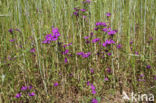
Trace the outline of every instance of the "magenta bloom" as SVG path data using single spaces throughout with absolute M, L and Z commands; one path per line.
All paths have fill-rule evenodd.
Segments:
M 82 3 L 90 3 L 91 1 L 92 0 L 87 0 Z
M 45 37 L 45 39 L 42 43 L 48 44 L 52 42 L 50 41 L 56 41 L 60 35 L 59 30 L 58 32 L 58 28 L 52 28 L 52 33 L 54 34 L 47 34 Z
M 149 69 L 152 67 L 149 65 L 147 65 L 146 68 Z
M 57 85 L 58 87 L 58 82 L 54 83 L 55 88 Z
M 65 55 L 70 51 L 67 49 L 61 54 Z
M 108 56 L 111 56 L 113 54 L 111 53 L 107 53 Z
M 15 40 L 16 39 L 11 39 L 10 42 L 14 42 Z
M 32 86 L 27 87 L 30 89 L 32 89 Z
M 110 39 L 111 40 L 106 40 L 103 44 L 104 48 L 105 47 L 111 44 L 115 44 L 115 41 L 114 41 Z
M 94 69 L 91 68 L 90 71 L 92 73 L 94 73 Z
M 91 85 L 91 89 L 94 90 L 95 90 L 95 87 L 92 83 Z
M 130 44 L 133 44 L 133 41 L 130 41 Z
M 78 52 L 77 55 L 83 55 L 85 53 L 81 52 Z
M 111 13 L 106 13 L 107 18 L 108 17 L 111 16 Z
M 118 44 L 117 47 L 119 50 L 121 48 L 121 44 Z
M 92 99 L 92 103 L 97 103 L 99 102 L 95 99 Z
M 85 12 L 87 10 L 84 9 L 80 9 L 80 11 Z
M 72 15 L 78 16 L 79 16 L 79 15 L 78 11 L 76 11 L 72 13 L 74 14 Z
M 28 87 L 26 86 L 22 86 L 21 90 L 24 91 L 28 89 Z
M 114 30 L 110 30 L 108 33 L 108 35 L 112 36 L 116 34 L 116 31 Z
M 146 80 L 144 79 L 138 79 L 138 81 L 144 82 Z
M 8 30 L 12 35 L 13 33 L 13 29 L 12 28 Z
M 18 98 L 20 98 L 22 94 L 21 93 L 17 93 L 15 97 Z
M 65 63 L 68 63 L 68 59 L 66 57 L 64 60 Z
M 85 58 L 89 57 L 91 54 L 91 52 L 87 52 L 89 53 L 83 53 L 82 57 Z
M 104 32 L 108 32 L 108 29 L 106 28 L 103 29 Z
M 109 68 L 108 67 L 106 71 L 109 73 L 111 73 L 111 69 Z
M 36 51 L 35 48 L 33 48 L 29 51 L 32 53 L 34 53 Z
M 28 96 L 35 96 L 35 93 L 33 92 L 28 94 L 30 95 Z
M 89 80 L 87 83 L 88 87 L 90 84 Z
M 105 22 L 98 22 L 97 21 L 96 26 L 101 26 L 106 27 L 107 26 Z
M 144 77 L 144 74 L 140 74 L 140 77 Z
M 92 43 L 96 43 L 96 42 L 100 41 L 100 38 L 96 38 L 92 40 Z
M 107 76 L 104 80 L 104 81 L 108 81 L 108 80 Z
M 85 36 L 84 39 L 88 39 L 89 37 L 90 36 Z
M 94 90 L 92 90 L 92 94 L 96 94 L 96 91 Z
M 140 55 L 139 54 L 136 50 L 135 53 L 136 55 Z

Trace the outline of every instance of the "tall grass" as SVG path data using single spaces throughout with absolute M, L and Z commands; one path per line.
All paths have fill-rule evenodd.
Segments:
M 133 91 L 138 92 L 155 93 L 155 79 L 152 77 L 156 76 L 155 64 L 156 60 L 156 44 L 155 40 L 156 36 L 156 29 L 155 14 L 156 4 L 155 0 L 92 0 L 90 4 L 86 6 L 81 2 L 84 0 L 9 0 L 1 0 L 0 3 L 0 73 L 1 77 L 0 84 L 0 103 L 23 102 L 40 103 L 77 103 L 79 102 L 86 103 L 90 102 L 92 98 L 97 98 L 102 103 L 111 102 L 113 101 L 118 103 L 123 102 L 122 97 L 120 97 L 123 90 L 129 92 Z M 96 55 L 96 54 L 99 49 L 99 45 L 91 43 L 87 45 L 84 40 L 84 37 L 90 35 L 91 31 L 95 35 L 103 40 L 104 34 L 94 30 L 96 22 L 108 22 L 111 28 L 118 30 L 118 32 L 113 39 L 116 41 L 116 45 L 112 47 L 112 56 L 108 59 L 102 59 Z M 48 45 L 41 42 L 44 40 L 46 34 L 50 34 L 52 30 L 52 26 L 58 28 L 61 36 L 57 42 L 54 42 Z M 29 97 L 15 98 L 16 93 L 20 92 L 20 87 L 30 85 L 34 86 L 32 91 L 36 94 L 34 97 Z M 68 57 L 68 64 L 64 63 L 65 56 L 60 53 L 66 49 L 59 47 L 58 43 L 68 44 L 72 42 L 72 46 L 67 47 L 72 55 L 71 57 Z M 87 8 L 86 19 L 78 18 L 73 15 L 74 8 Z M 81 51 L 87 52 L 91 51 L 92 53 L 91 57 L 84 59 L 76 55 L 76 53 Z M 91 94 L 90 88 L 86 85 L 87 81 L 93 83 L 96 88 L 97 92 L 95 95 Z M 138 81 L 140 74 L 144 74 L 145 82 Z M 117 50 L 116 46 L 118 44 L 122 44 L 122 48 Z M 94 68 L 94 74 L 90 73 L 90 68 Z M 111 68 L 111 74 L 107 73 L 107 68 Z M 111 17 L 106 16 L 107 11 L 111 13 Z M 35 48 L 35 53 L 30 52 L 31 48 Z M 59 86 L 56 87 L 52 84 L 59 82 Z M 148 64 L 152 67 L 149 69 L 145 68 Z M 105 77 L 109 77 L 109 81 L 104 81 Z M 13 28 L 13 35 L 8 30 Z M 14 42 L 10 42 L 11 38 L 16 40 Z M 129 43 L 133 40 L 133 44 Z M 111 95 L 113 96 L 112 101 L 111 100 Z M 150 89 L 146 91 L 147 87 Z M 119 102 L 117 98 L 120 98 Z

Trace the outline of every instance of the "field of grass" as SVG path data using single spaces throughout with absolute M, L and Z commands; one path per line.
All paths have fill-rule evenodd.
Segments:
M 126 103 L 135 102 L 131 100 L 127 101 L 122 98 L 123 91 L 130 95 L 130 93 L 152 94 L 156 97 L 156 20 L 156 0 L 0 0 L 0 103 Z M 136 100 L 135 103 L 146 103 L 147 101 Z

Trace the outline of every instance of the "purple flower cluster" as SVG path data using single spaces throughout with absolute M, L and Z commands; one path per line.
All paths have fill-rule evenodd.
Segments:
M 98 103 L 98 99 L 97 101 L 94 97 L 92 100 L 92 103 Z
M 107 47 L 108 45 L 115 44 L 115 40 L 114 42 L 111 38 L 110 40 L 106 40 L 103 44 L 104 47 Z
M 55 82 L 54 85 L 54 87 L 57 87 L 59 85 L 58 82 Z
M 88 81 L 87 83 L 88 87 L 89 85 L 92 91 L 92 94 L 96 94 L 95 88 L 96 89 L 94 85 Z
M 58 40 L 58 38 L 60 35 L 58 28 L 52 28 L 52 34 L 48 34 L 45 36 L 45 40 L 41 43 L 48 44 L 52 42 L 50 41 L 54 41 Z
M 107 27 L 106 23 L 104 22 L 97 22 L 96 24 L 97 28 L 98 26 Z
M 96 43 L 96 42 L 100 41 L 100 38 L 96 38 L 92 40 L 92 43 Z
M 35 93 L 34 92 L 30 92 L 30 91 L 32 88 L 32 86 L 23 86 L 22 85 L 21 90 L 22 92 L 15 94 L 17 95 L 14 97 L 19 98 L 22 96 L 22 93 L 23 92 L 23 95 L 26 94 L 24 93 L 28 93 L 29 96 L 35 96 Z M 28 91 L 26 92 L 24 92 L 24 91 Z
M 88 58 L 91 54 L 91 52 L 83 53 L 85 52 L 78 52 L 77 55 L 82 56 L 84 58 Z

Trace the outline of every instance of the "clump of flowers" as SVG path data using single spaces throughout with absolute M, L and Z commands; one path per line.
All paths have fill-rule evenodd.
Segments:
M 19 93 L 16 94 L 15 97 L 18 98 L 22 97 L 24 100 L 24 98 L 28 98 L 29 95 L 31 97 L 36 95 L 34 94 L 36 93 L 32 92 L 32 86 L 22 86 L 19 92 Z
M 52 43 L 50 42 L 54 41 L 58 40 L 58 38 L 61 34 L 59 32 L 58 28 L 52 28 L 52 34 L 48 34 L 45 36 L 45 40 L 41 43 L 47 44 Z
M 84 58 L 88 58 L 91 54 L 91 52 L 83 53 L 85 52 L 78 52 L 77 55 L 82 56 Z
M 92 103 L 98 103 L 98 99 L 97 101 L 94 97 L 92 100 Z

